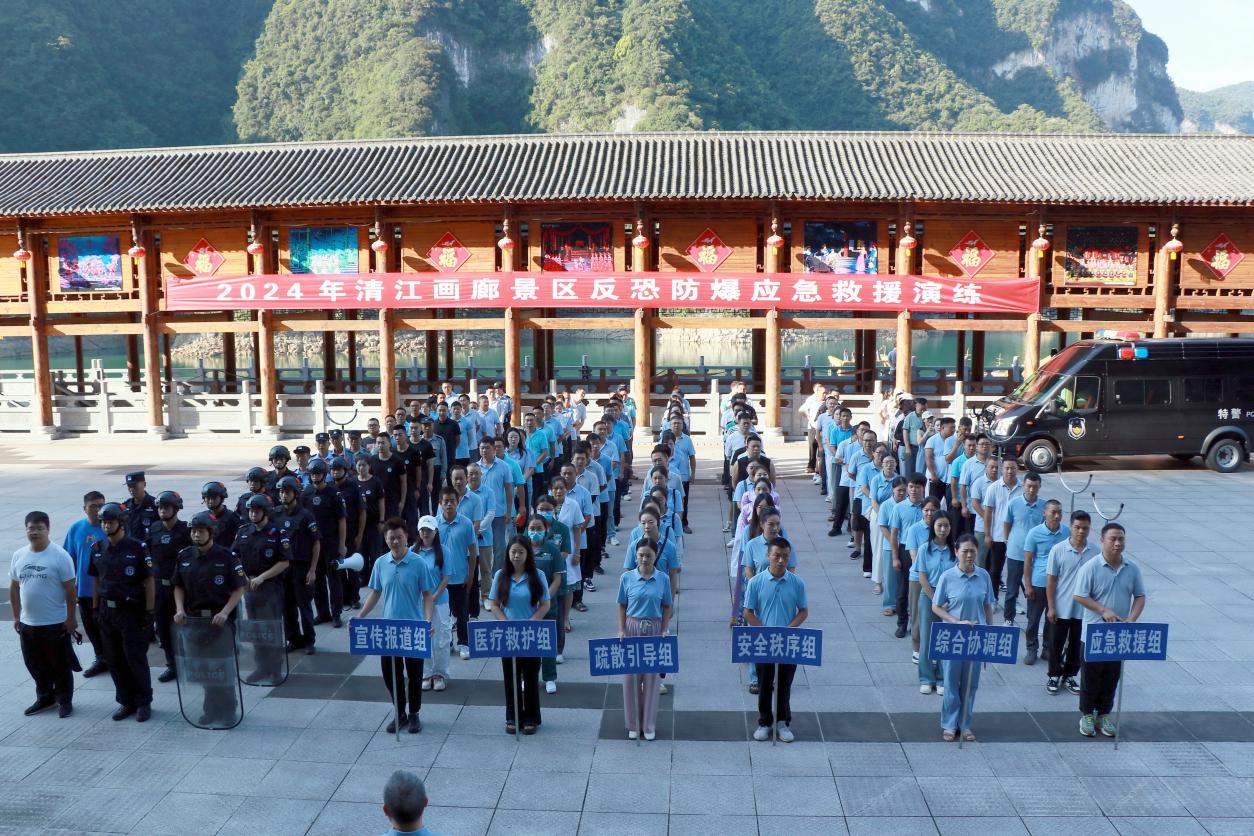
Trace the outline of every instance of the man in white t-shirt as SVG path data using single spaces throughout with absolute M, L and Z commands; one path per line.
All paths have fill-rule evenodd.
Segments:
M 26 534 L 29 544 L 13 553 L 10 571 L 10 600 L 13 612 L 15 630 L 19 633 L 23 659 L 35 683 L 37 700 L 24 712 L 28 717 L 58 703 L 61 719 L 72 714 L 73 679 L 71 637 L 77 626 L 75 607 L 77 592 L 74 561 L 62 547 L 50 541 L 50 519 L 43 511 L 31 511 L 25 518 Z

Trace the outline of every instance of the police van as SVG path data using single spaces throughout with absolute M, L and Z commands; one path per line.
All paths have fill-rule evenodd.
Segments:
M 1051 471 L 1066 457 L 1163 454 L 1185 461 L 1200 455 L 1211 469 L 1225 473 L 1239 470 L 1247 460 L 1254 434 L 1254 339 L 1193 339 L 1085 340 L 1065 347 L 1011 393 L 986 409 L 987 431 L 995 444 L 1022 459 L 1028 468 L 1039 473 Z

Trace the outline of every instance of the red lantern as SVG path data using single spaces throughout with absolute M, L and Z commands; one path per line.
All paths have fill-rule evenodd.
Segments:
M 146 254 L 145 248 L 136 243 L 129 248 L 127 252 L 128 256 L 136 260 L 144 258 Z
M 1170 260 L 1175 260 L 1180 252 L 1184 250 L 1184 245 L 1178 238 L 1174 237 L 1174 232 L 1173 237 L 1163 245 L 1162 249 L 1169 254 Z
M 261 256 L 264 252 L 264 246 L 262 242 L 257 240 L 254 240 L 247 244 L 246 250 L 250 255 L 257 256 Z
M 380 237 L 371 243 L 370 247 L 375 253 L 382 254 L 387 252 L 388 248 L 388 243 Z
M 637 234 L 632 240 L 632 246 L 636 249 L 642 250 L 648 248 L 650 241 L 644 234 Z
M 1050 241 L 1042 235 L 1041 235 L 1031 243 L 1031 247 L 1037 258 L 1042 258 L 1049 249 L 1050 249 L 1051 245 Z
M 511 251 L 515 248 L 515 243 L 513 239 L 507 235 L 505 235 L 497 241 L 497 246 L 502 250 Z
M 774 233 L 766 239 L 766 245 L 774 249 L 778 249 L 784 246 L 785 241 L 783 237 L 776 233 Z
M 13 254 L 13 258 L 14 258 L 24 263 L 29 262 L 32 258 L 32 253 L 23 247 L 19 247 Z
M 911 234 L 907 234 L 899 240 L 898 245 L 901 248 L 907 250 L 914 250 L 917 246 L 917 241 Z

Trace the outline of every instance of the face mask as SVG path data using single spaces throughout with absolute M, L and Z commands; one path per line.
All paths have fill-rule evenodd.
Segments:
M 528 531 L 528 536 L 531 541 L 538 543 L 544 541 L 545 533 L 542 531 Z
M 537 511 L 538 515 L 546 519 L 551 520 L 554 518 L 554 512 L 550 511 Z

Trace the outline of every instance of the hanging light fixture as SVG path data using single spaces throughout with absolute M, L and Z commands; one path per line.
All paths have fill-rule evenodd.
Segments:
M 1183 251 L 1185 245 L 1178 239 L 1179 229 L 1178 224 L 1173 224 L 1171 230 L 1171 239 L 1164 244 L 1162 249 L 1169 254 L 1169 259 L 1173 260 L 1177 259 L 1179 253 Z
M 1037 258 L 1042 258 L 1051 247 L 1051 242 L 1045 237 L 1046 229 L 1046 225 L 1042 224 L 1038 226 L 1038 237 L 1031 243 L 1031 247 Z

